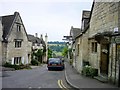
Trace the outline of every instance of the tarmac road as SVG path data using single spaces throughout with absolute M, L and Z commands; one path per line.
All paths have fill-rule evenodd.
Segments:
M 49 71 L 47 70 L 47 66 L 45 65 L 43 65 L 40 67 L 29 70 L 23 70 L 11 71 L 7 71 L 3 72 L 2 83 L 2 88 L 61 88 L 61 81 L 64 86 L 69 88 L 69 87 L 65 81 L 64 70 L 62 71 Z

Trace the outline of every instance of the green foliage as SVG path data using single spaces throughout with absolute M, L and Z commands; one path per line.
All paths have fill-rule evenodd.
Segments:
M 32 55 L 32 59 L 36 59 L 38 61 L 42 63 L 42 56 L 45 55 L 46 50 L 39 49 L 35 51 L 34 51 Z M 33 58 L 34 57 L 36 58 Z
M 93 77 L 98 75 L 98 70 L 94 68 L 93 68 L 90 66 L 87 65 L 83 67 L 82 74 L 86 76 Z
M 68 48 L 66 47 L 64 47 L 62 53 L 63 56 L 67 56 L 68 50 Z
M 53 50 L 55 52 L 62 52 L 62 51 L 65 46 L 65 42 L 54 41 L 52 42 L 48 42 L 49 45 L 49 49 Z
M 49 48 L 48 49 L 48 58 L 52 58 L 53 51 Z
M 48 42 L 48 44 L 61 44 L 61 45 L 65 44 L 65 42 L 53 41 L 54 42 L 50 41 L 52 42 Z
M 13 65 L 7 62 L 2 66 L 6 67 L 13 68 L 16 70 L 25 69 L 31 69 L 29 65 L 22 65 L 24 64 L 18 65 Z
M 39 65 L 39 61 L 35 60 L 31 60 L 31 64 L 34 65 Z
M 53 45 L 48 47 L 54 51 L 58 52 L 62 52 L 62 49 L 65 47 L 62 45 Z
M 7 62 L 2 66 L 6 67 L 10 67 L 11 65 L 11 64 Z

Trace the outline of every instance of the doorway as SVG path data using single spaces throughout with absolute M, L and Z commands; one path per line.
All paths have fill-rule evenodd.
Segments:
M 117 44 L 117 58 L 119 66 L 118 64 L 119 67 L 119 71 L 118 80 L 118 85 L 120 88 L 120 44 Z
M 101 54 L 100 67 L 100 73 L 103 75 L 108 75 L 108 71 L 109 57 L 109 44 L 101 44 Z

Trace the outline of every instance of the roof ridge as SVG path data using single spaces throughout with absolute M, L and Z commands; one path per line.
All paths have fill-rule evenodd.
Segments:
M 14 14 L 12 15 L 6 15 L 0 17 L 5 17 L 14 16 Z

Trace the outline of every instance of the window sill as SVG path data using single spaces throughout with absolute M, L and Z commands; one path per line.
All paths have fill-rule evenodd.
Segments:
M 19 48 L 14 48 L 17 49 L 21 49 L 21 47 Z

